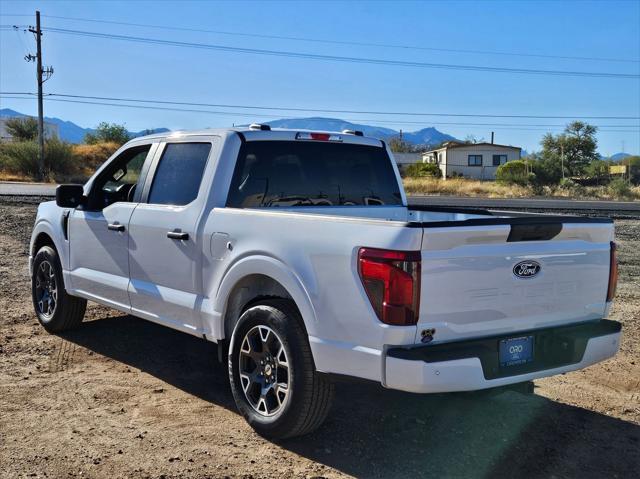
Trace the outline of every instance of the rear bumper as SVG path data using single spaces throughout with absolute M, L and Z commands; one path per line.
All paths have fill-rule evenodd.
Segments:
M 430 345 L 418 345 L 387 348 L 384 358 L 384 371 L 383 384 L 389 388 L 418 393 L 429 393 L 480 390 L 549 376 L 583 368 L 613 356 L 619 348 L 621 332 L 621 324 L 607 319 L 575 325 L 528 331 L 473 340 Z M 498 350 L 500 340 L 530 334 L 534 339 L 534 361 L 524 365 L 501 367 L 499 363 Z

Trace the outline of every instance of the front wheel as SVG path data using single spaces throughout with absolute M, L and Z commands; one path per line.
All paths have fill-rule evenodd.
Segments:
M 39 322 L 50 333 L 62 332 L 76 327 L 82 322 L 86 307 L 86 300 L 68 295 L 65 290 L 63 281 L 61 264 L 56 250 L 49 246 L 43 246 L 37 253 L 33 261 L 31 283 L 33 304 Z
M 233 395 L 238 409 L 252 427 L 260 434 L 266 437 L 280 439 L 307 434 L 321 425 L 329 411 L 333 395 L 333 385 L 329 379 L 316 371 L 307 337 L 300 315 L 294 305 L 288 300 L 272 299 L 256 304 L 243 313 L 236 326 L 229 354 L 229 373 Z

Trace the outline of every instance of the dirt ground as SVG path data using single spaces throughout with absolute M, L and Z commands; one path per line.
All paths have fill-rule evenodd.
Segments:
M 48 334 L 38 325 L 31 307 L 26 244 L 34 220 L 35 205 L 0 201 L 0 413 L 0 478 L 26 477 L 155 478 L 384 477 L 637 477 L 640 466 L 640 221 L 627 220 L 615 222 L 620 248 L 620 285 L 612 317 L 623 322 L 624 336 L 620 353 L 613 359 L 581 371 L 535 382 L 535 395 L 507 392 L 494 396 L 467 394 L 421 396 L 386 390 L 374 384 L 339 383 L 332 413 L 322 428 L 311 435 L 275 444 L 258 437 L 235 411 L 224 366 L 217 363 L 215 345 L 93 304 L 88 308 L 86 324 L 75 331 L 57 336 Z

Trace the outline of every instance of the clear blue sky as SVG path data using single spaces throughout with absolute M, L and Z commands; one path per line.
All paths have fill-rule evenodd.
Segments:
M 43 26 L 241 47 L 421 62 L 532 69 L 581 71 L 640 74 L 640 1 L 401 2 L 310 2 L 183 2 L 15 1 L 1 0 L 0 15 L 31 14 L 38 8 L 43 14 Z M 541 115 L 640 116 L 640 79 L 628 79 L 515 74 L 324 61 L 125 42 L 115 40 L 71 36 L 50 32 L 44 36 L 44 63 L 55 67 L 55 74 L 45 85 L 45 91 L 71 94 L 232 104 L 358 110 Z M 70 120 L 82 126 L 94 126 L 100 121 L 122 122 L 131 130 L 165 126 L 173 129 L 223 126 L 266 118 L 244 116 L 144 110 L 46 101 L 44 114 Z M 538 149 L 544 130 L 559 131 L 555 126 L 527 130 L 501 126 L 473 126 L 441 124 L 453 122 L 557 125 L 566 121 L 554 119 L 485 119 L 479 118 L 378 116 L 367 114 L 322 114 L 412 131 L 431 125 L 460 138 L 470 135 L 487 138 L 494 129 L 497 142 L 522 146 L 529 151 Z M 82 22 L 50 18 L 45 15 L 77 17 L 214 30 L 452 49 L 498 51 L 560 56 L 636 59 L 635 63 L 495 55 L 328 44 Z M 0 91 L 35 91 L 34 65 L 24 62 L 25 46 L 34 52 L 33 35 L 0 30 Z M 633 130 L 606 126 L 598 135 L 600 153 L 610 154 L 621 151 L 640 154 L 640 121 L 592 120 L 597 125 L 636 125 Z M 1 106 L 32 114 L 36 113 L 35 101 L 0 98 Z M 34 23 L 33 17 L 1 16 L 1 25 Z M 265 112 L 279 117 L 314 116 L 318 114 Z M 424 122 L 410 125 L 401 121 Z

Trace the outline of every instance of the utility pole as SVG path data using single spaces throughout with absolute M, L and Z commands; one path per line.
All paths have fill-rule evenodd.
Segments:
M 36 38 L 37 52 L 36 51 L 37 68 L 36 75 L 38 91 L 38 124 L 39 166 L 38 176 L 40 180 L 44 180 L 45 176 L 44 155 L 44 131 L 43 108 L 43 75 L 42 60 L 41 37 L 42 35 L 40 21 L 40 12 L 36 10 L 36 29 L 29 28 L 30 32 L 34 33 Z
M 42 50 L 41 41 L 42 33 L 40 19 L 40 12 L 36 10 L 36 28 L 31 27 L 27 30 L 36 36 L 36 42 L 37 50 L 35 59 L 37 67 L 36 75 L 38 90 L 38 123 L 39 167 L 38 175 L 40 180 L 45 180 L 46 174 L 44 160 L 44 128 L 43 105 L 43 84 L 50 78 L 53 73 L 53 67 L 43 68 L 42 61 Z M 34 61 L 33 55 L 29 54 L 24 58 L 28 61 Z
M 562 141 L 560 146 L 561 148 L 561 161 L 562 177 L 563 181 L 565 179 L 564 166 L 564 144 Z

